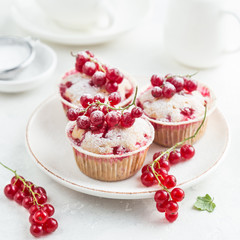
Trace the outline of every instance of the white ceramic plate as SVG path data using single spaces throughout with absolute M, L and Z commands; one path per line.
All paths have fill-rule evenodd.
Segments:
M 140 181 L 140 171 L 134 176 L 126 180 L 117 182 L 104 182 L 95 180 L 88 177 L 81 173 L 76 164 L 72 150 L 65 136 L 65 126 L 67 122 L 60 101 L 57 96 L 53 96 L 42 103 L 33 113 L 29 121 L 26 132 L 26 140 L 27 146 L 34 160 L 40 168 L 52 178 L 58 182 L 70 188 L 87 194 L 109 198 L 126 199 L 136 199 L 152 197 L 155 191 L 159 189 L 157 186 L 149 188 L 144 187 Z M 210 116 L 206 133 L 199 142 L 195 144 L 196 153 L 193 159 L 172 167 L 170 172 L 176 176 L 178 181 L 178 186 L 185 187 L 195 184 L 214 170 L 222 158 L 227 148 L 229 140 L 229 130 L 225 119 L 217 108 L 214 113 Z M 150 148 L 145 162 L 150 162 L 152 157 L 153 153 L 161 149 L 158 145 L 153 144 Z
M 114 18 L 109 26 L 110 27 L 101 28 L 97 27 L 86 31 L 78 31 L 72 30 L 62 27 L 47 17 L 44 13 L 38 6 L 34 0 L 16 0 L 12 10 L 12 16 L 20 27 L 37 37 L 43 39 L 53 42 L 72 45 L 88 45 L 102 43 L 111 40 L 132 29 L 141 22 L 148 12 L 150 3 L 150 0 L 106 0 L 106 4 L 110 6 Z
M 3 92 L 19 92 L 29 90 L 38 86 L 48 79 L 49 76 L 54 72 L 56 65 L 57 62 L 57 58 L 55 53 L 51 48 L 44 44 L 39 41 L 37 41 L 35 45 L 35 48 L 36 52 L 35 57 L 31 64 L 20 73 L 18 74 L 16 78 L 9 80 L 0 80 L 0 91 Z

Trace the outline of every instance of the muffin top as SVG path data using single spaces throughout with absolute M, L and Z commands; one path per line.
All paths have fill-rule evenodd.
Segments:
M 130 99 L 133 94 L 134 88 L 134 84 L 133 80 L 121 72 L 116 68 L 111 67 L 104 64 L 98 59 L 89 51 L 83 51 L 76 54 L 75 69 L 68 72 L 63 77 L 59 87 L 60 94 L 62 98 L 74 105 L 81 106 L 80 101 L 79 102 L 81 96 L 86 93 L 88 94 L 95 95 L 98 93 L 104 94 L 105 98 L 110 94 L 114 92 L 118 92 L 120 94 L 122 103 L 126 104 L 125 100 Z
M 148 87 L 138 98 L 138 105 L 142 108 L 144 112 L 148 117 L 158 121 L 165 122 L 179 122 L 191 120 L 200 117 L 204 115 L 205 108 L 205 104 L 211 102 L 210 92 L 208 88 L 199 84 L 194 80 L 175 77 L 178 80 L 174 81 L 169 77 L 161 77 L 161 81 L 158 87 L 153 80 L 152 86 Z M 167 79 L 170 78 L 170 81 Z
M 106 97 L 107 97 L 111 94 L 103 87 L 99 87 L 92 84 L 91 77 L 83 73 L 81 73 L 75 70 L 74 70 L 67 72 L 63 78 L 60 87 L 60 91 L 63 98 L 68 101 L 75 105 L 79 106 L 80 105 L 80 98 L 83 94 L 87 93 L 94 96 L 98 93 L 100 93 Z M 116 91 L 120 94 L 122 101 L 123 101 L 130 97 L 132 95 L 133 91 L 133 86 L 129 79 L 125 76 L 122 82 L 118 86 L 118 91 Z
M 67 134 L 70 140 L 74 145 L 75 148 L 80 147 L 85 150 L 93 153 L 100 154 L 115 154 L 119 155 L 134 151 L 152 142 L 153 138 L 153 129 L 151 125 L 148 121 L 143 118 L 136 118 L 134 123 L 131 127 L 125 128 L 119 125 L 110 129 L 106 126 L 96 131 L 86 130 L 78 128 L 76 123 L 70 122 L 67 128 Z

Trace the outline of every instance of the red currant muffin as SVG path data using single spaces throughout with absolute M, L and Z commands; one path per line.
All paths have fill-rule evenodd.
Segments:
M 148 119 L 153 125 L 155 129 L 155 138 L 153 141 L 163 146 L 170 147 L 183 140 L 193 135 L 203 120 L 206 102 L 207 104 L 207 117 L 215 108 L 215 97 L 213 93 L 209 88 L 202 84 L 198 83 L 189 76 L 183 77 L 168 74 L 164 77 L 157 75 L 153 75 L 151 78 L 151 85 L 146 90 L 142 92 L 138 98 L 137 103 L 143 110 Z M 196 137 L 187 142 L 192 144 L 198 140 L 203 134 L 206 128 L 207 121 L 205 121 L 204 125 L 200 130 Z
M 113 68 L 105 65 L 100 62 L 92 53 L 87 51 L 77 53 L 76 60 L 75 69 L 68 72 L 63 77 L 59 88 L 61 99 L 65 112 L 70 108 L 77 107 L 81 106 L 80 99 L 81 96 L 86 93 L 93 95 L 100 93 L 105 97 L 114 92 L 118 92 L 121 97 L 121 103 L 118 105 L 122 106 L 127 105 L 132 99 L 135 86 L 133 79 L 119 71 L 117 68 Z
M 142 166 L 146 156 L 148 149 L 154 138 L 154 129 L 150 123 L 143 117 L 141 108 L 135 106 L 128 112 L 132 104 L 124 108 L 116 108 L 112 102 L 111 106 L 96 100 L 91 103 L 87 108 L 73 109 L 69 109 L 67 115 L 70 121 L 67 125 L 66 130 L 67 137 L 73 149 L 76 162 L 80 170 L 86 175 L 97 180 L 108 181 L 116 181 L 128 178 L 136 173 Z M 112 95 L 110 95 L 108 100 L 110 101 Z

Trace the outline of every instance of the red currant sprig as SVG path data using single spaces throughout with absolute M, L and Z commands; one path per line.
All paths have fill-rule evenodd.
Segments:
M 183 89 L 189 92 L 195 91 L 197 88 L 197 82 L 190 78 L 196 74 L 195 72 L 194 74 L 185 76 L 175 75 L 168 74 L 164 77 L 157 75 L 152 75 L 151 80 L 150 80 L 153 87 L 151 91 L 153 97 L 158 98 L 171 98 L 174 94 L 179 92 L 183 90 Z
M 81 129 L 88 130 L 93 130 L 91 131 L 99 130 L 105 128 L 110 128 L 119 125 L 126 128 L 131 127 L 134 123 L 136 118 L 142 117 L 143 112 L 141 108 L 136 106 L 136 98 L 138 89 L 136 89 L 133 101 L 125 107 L 115 107 L 115 105 L 119 104 L 121 100 L 119 93 L 115 92 L 110 94 L 108 98 L 108 102 L 106 104 L 103 96 L 102 98 L 99 94 L 93 97 L 88 94 L 81 96 L 80 101 L 84 109 L 68 109 L 67 116 L 70 121 L 76 121 L 77 127 Z M 135 106 L 131 110 L 131 112 L 124 112 L 128 109 L 133 106 Z
M 16 201 L 20 205 L 21 205 L 28 210 L 30 214 L 29 218 L 29 222 L 31 223 L 30 231 L 33 236 L 38 237 L 54 232 L 58 228 L 58 224 L 57 220 L 51 217 L 55 211 L 54 207 L 50 204 L 47 204 L 47 194 L 45 189 L 41 187 L 34 185 L 31 181 L 26 181 L 23 177 L 18 175 L 15 171 L 0 162 L 3 167 L 14 173 L 15 176 L 11 179 L 11 183 L 5 186 L 4 191 L 5 196 L 9 199 Z
M 177 143 L 172 147 L 162 152 L 158 152 L 153 155 L 153 163 L 146 165 L 142 168 L 142 172 L 141 179 L 142 184 L 148 187 L 158 183 L 162 189 L 155 193 L 154 199 L 156 202 L 156 207 L 159 212 L 164 212 L 166 218 L 169 222 L 173 222 L 177 219 L 178 215 L 178 209 L 179 207 L 177 202 L 183 201 L 185 195 L 184 191 L 180 188 L 175 188 L 177 181 L 175 176 L 168 174 L 170 167 L 170 163 L 176 163 L 180 161 L 179 159 L 183 159 L 187 160 L 192 158 L 195 154 L 195 150 L 192 145 L 187 144 L 183 144 L 187 141 L 193 138 L 195 138 L 201 128 L 205 122 L 207 109 L 207 105 L 205 105 L 204 117 L 200 125 L 194 134 L 180 142 Z M 175 149 L 181 145 L 180 151 Z
M 72 56 L 76 57 L 75 69 L 79 72 L 83 73 L 91 77 L 91 82 L 94 86 L 99 87 L 101 87 L 105 86 L 106 91 L 110 93 L 116 92 L 118 89 L 118 84 L 119 84 L 123 81 L 124 77 L 124 75 L 116 68 L 110 68 L 105 65 L 101 64 L 94 56 L 94 54 L 89 51 L 83 51 L 76 54 L 76 55 L 72 53 L 71 52 Z

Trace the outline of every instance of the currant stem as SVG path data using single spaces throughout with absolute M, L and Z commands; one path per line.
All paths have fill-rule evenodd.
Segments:
M 15 169 L 15 171 L 8 167 L 4 164 L 1 162 L 0 163 L 1 165 L 8 170 L 14 173 L 14 174 L 16 178 L 21 180 L 21 181 L 24 185 L 25 188 L 26 186 L 33 197 L 33 201 L 38 205 L 42 205 L 40 204 L 39 204 L 37 200 L 35 195 L 38 193 L 33 192 L 31 188 L 32 186 L 33 185 L 28 186 L 30 185 L 27 185 L 25 179 L 24 179 L 17 174 L 16 171 Z
M 191 139 L 195 138 L 198 133 L 203 125 L 205 121 L 207 112 L 207 103 L 205 103 L 205 108 L 204 115 L 203 119 L 201 123 L 193 135 L 189 137 L 184 139 L 184 140 L 177 143 L 173 146 L 165 151 L 150 164 L 150 166 L 154 175 L 158 182 L 160 186 L 162 186 L 164 190 L 165 190 L 169 193 L 170 199 L 171 197 L 170 191 L 161 183 L 161 182 L 158 177 L 157 173 L 154 168 L 155 165 L 160 159 L 163 155 L 168 154 L 177 147 L 183 144 L 187 141 Z

